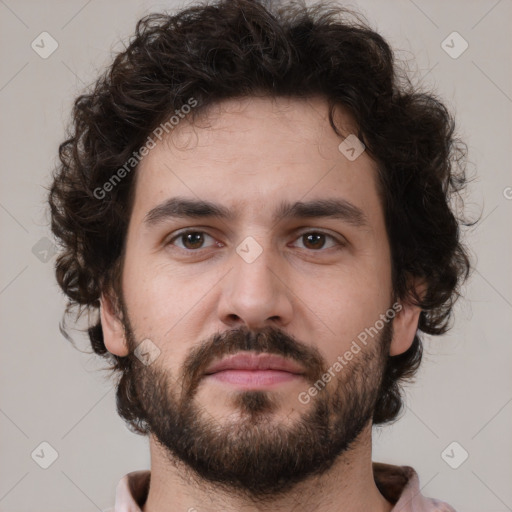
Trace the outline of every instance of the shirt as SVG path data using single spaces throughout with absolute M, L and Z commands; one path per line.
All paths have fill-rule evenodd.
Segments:
M 419 478 L 415 470 L 409 466 L 399 466 L 381 463 L 373 462 L 373 472 L 376 485 L 381 494 L 394 506 L 391 512 L 456 512 L 454 508 L 442 501 L 426 497 L 421 494 L 419 484 Z M 127 473 L 119 482 L 116 488 L 115 504 L 113 509 L 109 509 L 104 512 L 141 512 L 141 506 L 145 503 L 149 490 L 150 470 L 141 470 Z

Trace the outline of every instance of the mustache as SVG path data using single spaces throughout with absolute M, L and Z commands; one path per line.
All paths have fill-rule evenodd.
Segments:
M 185 398 L 191 398 L 209 366 L 215 359 L 225 357 L 243 351 L 249 351 L 255 353 L 269 353 L 294 360 L 302 365 L 305 371 L 304 378 L 313 383 L 320 379 L 325 372 L 327 366 L 320 352 L 314 347 L 305 344 L 277 328 L 270 326 L 265 327 L 257 331 L 251 330 L 244 326 L 220 333 L 215 333 L 209 340 L 197 347 L 193 348 L 183 364 L 183 375 L 182 390 L 185 394 Z

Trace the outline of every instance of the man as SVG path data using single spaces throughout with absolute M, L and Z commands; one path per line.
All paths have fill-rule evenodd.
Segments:
M 331 6 L 265 5 L 257 1 L 236 0 L 188 8 L 174 15 L 150 15 L 139 22 L 134 39 L 89 93 L 76 99 L 71 137 L 60 146 L 60 163 L 51 189 L 52 229 L 64 247 L 56 266 L 57 280 L 73 305 L 98 315 L 88 331 L 92 346 L 118 374 L 117 409 L 133 431 L 150 437 L 151 471 L 133 471 L 117 485 L 115 511 L 263 511 L 454 511 L 451 505 L 422 496 L 414 468 L 371 462 L 372 426 L 395 421 L 403 407 L 399 382 L 412 377 L 420 364 L 422 349 L 419 333 L 445 333 L 458 290 L 469 271 L 469 261 L 458 234 L 461 221 L 450 207 L 451 196 L 464 188 L 463 145 L 454 138 L 454 121 L 440 101 L 397 78 L 390 47 L 354 13 Z

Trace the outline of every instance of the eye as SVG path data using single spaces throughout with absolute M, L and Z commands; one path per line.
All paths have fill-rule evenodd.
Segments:
M 215 246 L 219 247 L 223 245 L 218 242 L 210 235 L 203 231 L 193 229 L 189 229 L 180 232 L 172 237 L 165 245 L 173 245 L 185 251 L 194 252 L 199 252 L 199 250 Z M 300 240 L 304 243 L 302 248 L 316 251 L 336 247 L 340 248 L 346 246 L 343 242 L 332 235 L 319 231 L 309 231 L 301 234 L 296 240 Z M 209 246 L 204 246 L 206 237 L 210 239 L 214 242 Z M 325 247 L 327 238 L 331 240 L 331 247 Z M 178 240 L 182 245 L 176 243 Z
M 178 240 L 183 243 L 183 246 L 178 245 L 178 247 L 184 250 L 191 251 L 195 251 L 204 248 L 203 245 L 206 237 L 211 239 L 215 241 L 215 239 L 206 233 L 202 231 L 194 230 L 186 230 L 179 233 L 170 239 L 165 245 L 175 245 L 173 241 Z
M 306 249 L 311 249 L 317 251 L 321 249 L 326 249 L 325 244 L 325 239 L 330 239 L 334 241 L 334 244 L 326 248 L 328 249 L 336 246 L 344 246 L 345 244 L 331 235 L 318 231 L 309 231 L 301 234 L 296 240 L 300 240 L 303 241 Z

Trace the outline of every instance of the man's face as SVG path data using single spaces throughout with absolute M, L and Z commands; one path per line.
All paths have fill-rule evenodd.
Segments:
M 224 101 L 203 120 L 191 126 L 184 119 L 172 134 L 172 142 L 158 143 L 139 165 L 134 203 L 128 231 L 122 282 L 124 325 L 130 349 L 148 338 L 161 352 L 148 367 L 135 360 L 134 378 L 153 435 L 167 452 L 207 479 L 256 494 L 281 492 L 312 473 L 324 471 L 358 437 L 371 420 L 392 335 L 392 323 L 388 323 L 337 371 L 331 368 L 348 351 L 360 333 L 374 325 L 392 305 L 390 250 L 376 184 L 376 166 L 365 152 L 352 162 L 338 148 L 342 139 L 335 134 L 327 119 L 327 105 L 323 100 L 253 99 Z M 263 353 L 282 356 L 295 367 L 286 369 L 226 369 L 208 375 L 212 365 L 228 356 L 242 353 L 260 357 Z M 231 213 L 231 217 L 202 216 L 171 216 L 171 198 L 210 202 Z M 315 212 L 290 208 L 294 203 L 319 201 L 344 201 L 337 216 L 322 216 Z M 335 376 L 307 401 L 299 400 L 330 367 Z M 338 125 L 346 135 L 356 132 L 346 116 L 338 110 Z

